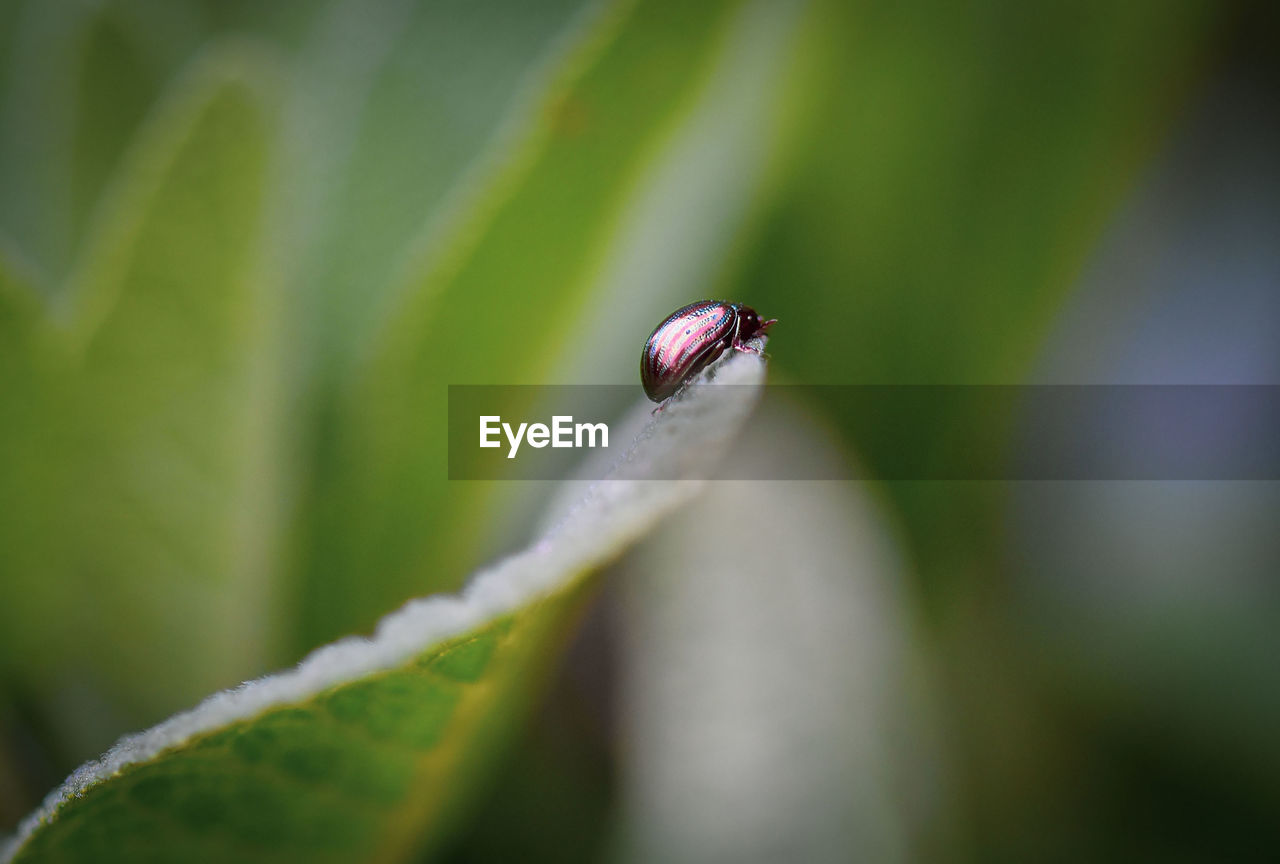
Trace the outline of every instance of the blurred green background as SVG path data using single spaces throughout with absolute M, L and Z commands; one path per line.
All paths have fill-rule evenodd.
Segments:
M 1280 371 L 1280 173 L 1275 12 L 1248 2 L 578 2 L 0 1 L 0 827 L 7 830 L 80 761 L 215 690 L 294 662 L 314 646 L 371 626 L 407 598 L 459 588 L 470 570 L 527 539 L 543 492 L 529 484 L 449 483 L 443 476 L 447 384 L 631 383 L 642 339 L 669 310 L 704 295 L 743 301 L 780 320 L 770 347 L 773 380 L 820 384 L 1275 383 Z M 776 426 L 773 455 L 827 441 L 852 497 L 821 513 L 874 511 L 865 542 L 893 548 L 884 638 L 911 644 L 933 749 L 894 763 L 923 786 L 890 781 L 906 827 L 870 858 L 904 860 L 1264 860 L 1280 841 L 1280 686 L 1275 483 L 1111 484 L 880 483 L 859 454 L 877 419 L 793 404 L 794 424 Z M 694 840 L 635 808 L 662 785 L 643 771 L 652 737 L 626 719 L 643 686 L 647 603 L 617 584 L 700 576 L 681 554 L 661 555 L 662 534 L 608 582 L 542 708 L 441 856 L 453 860 L 715 857 L 720 828 Z M 926 455 L 960 429 L 1004 453 L 1025 445 L 1012 422 L 940 403 L 902 431 L 896 446 Z M 856 582 L 848 529 L 815 519 L 802 536 L 831 585 Z M 863 846 L 821 834 L 840 819 L 883 826 L 888 815 L 832 810 L 800 857 L 840 860 Z M 714 779 L 709 789 L 769 781 L 726 756 L 678 788 Z M 823 657 L 876 656 L 853 625 L 823 636 Z M 779 832 L 805 822 L 778 797 Z M 824 674 L 798 655 L 783 677 Z M 784 582 L 802 567 L 783 557 L 770 564 Z M 843 740 L 831 713 L 823 746 Z M 779 628 L 774 653 L 799 650 Z M 749 579 L 734 600 L 754 610 Z M 866 753 L 899 745 L 870 736 Z

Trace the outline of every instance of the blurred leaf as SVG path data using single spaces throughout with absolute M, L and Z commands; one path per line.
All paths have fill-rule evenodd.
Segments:
M 825 862 L 927 860 L 951 802 L 921 650 L 907 604 L 901 553 L 868 484 L 855 482 L 829 434 L 790 402 L 770 393 L 724 460 L 727 465 L 772 463 L 782 472 L 805 464 L 821 466 L 823 481 L 720 480 L 698 500 L 696 519 L 686 510 L 670 517 L 630 555 L 620 579 L 614 631 L 620 631 L 621 820 L 621 861 Z
M 823 3 L 825 46 L 793 177 L 730 293 L 781 319 L 774 333 L 778 372 L 809 384 L 1018 384 L 1031 375 L 1054 316 L 1084 268 L 1108 220 L 1137 180 L 1193 88 L 1218 35 L 1224 4 L 1155 1 L 1016 4 L 1002 1 L 972 4 Z M 1014 858 L 999 843 L 1023 830 L 1059 854 L 1080 827 L 1032 790 L 1051 788 L 1038 774 L 1055 756 L 1008 666 L 1021 646 L 1001 636 L 999 602 L 1011 562 L 1002 536 L 1009 483 L 892 483 L 885 489 L 905 528 L 907 547 L 937 629 L 953 726 L 979 857 Z M 992 417 L 973 410 L 981 400 L 960 398 L 920 404 L 920 413 L 891 424 L 875 414 L 830 411 L 831 418 L 874 479 L 886 456 L 908 453 L 918 466 L 962 441 L 976 444 L 975 461 L 991 464 L 1008 454 L 1013 432 L 1008 416 Z M 1061 774 L 1092 813 L 1114 789 L 1081 781 L 1078 754 L 1068 754 Z M 1085 352 L 1095 346 L 1094 333 L 1081 331 Z M 1045 838 L 1042 827 L 1052 822 L 1062 832 Z M 1056 814 L 1033 822 L 1021 815 Z
M 807 383 L 905 384 L 1019 383 L 1026 374 L 1056 310 L 1104 225 L 1186 93 L 1213 32 L 1213 6 L 1200 2 L 1090 3 L 944 5 L 824 3 L 820 8 L 826 47 L 817 63 L 819 87 L 807 97 L 812 122 L 798 148 L 795 175 L 731 292 L 779 319 L 779 370 Z M 994 488 L 898 484 L 891 490 L 905 511 L 916 551 L 951 572 L 963 567 L 955 543 L 975 554 L 991 550 L 988 499 Z M 910 451 L 918 465 L 961 433 L 999 449 L 1007 440 L 1006 418 L 975 417 L 960 398 L 891 428 L 878 417 L 852 413 L 834 418 L 874 473 L 876 452 Z M 956 495 L 973 496 L 977 507 L 957 503 Z
M 543 97 L 550 73 L 557 71 L 577 43 L 587 39 L 614 14 L 607 5 L 577 0 L 546 0 L 537 4 L 512 4 L 503 0 L 433 2 L 347 0 L 332 5 L 315 27 L 301 53 L 294 99 L 301 139 L 294 142 L 303 170 L 296 171 L 305 258 L 299 277 L 307 295 L 306 315 L 317 318 L 316 362 L 342 369 L 354 347 L 365 343 L 401 273 L 397 271 L 427 233 L 455 215 L 454 209 L 497 169 L 493 159 L 529 134 L 529 102 Z
M 73 244 L 80 238 L 104 187 L 145 115 L 181 64 L 194 53 L 203 34 L 200 18 L 189 5 L 168 3 L 158 0 L 143 3 L 98 5 L 85 23 L 78 63 L 73 67 L 75 100 L 70 153 L 71 236 Z M 164 32 L 164 39 L 156 39 L 156 31 Z
M 65 277 L 99 196 L 141 121 L 178 66 L 190 56 L 204 32 L 201 14 L 190 4 L 175 4 L 157 0 L 131 0 L 102 4 L 22 2 L 4 4 L 10 27 L 0 104 L 0 222 L 50 281 Z
M 550 373 L 557 347 L 574 338 L 573 325 L 590 297 L 595 273 L 615 236 L 619 215 L 642 190 L 637 180 L 707 75 L 736 3 L 679 4 L 656 1 L 634 7 L 615 5 L 599 10 L 528 108 L 510 151 L 489 166 L 491 173 L 417 248 L 392 296 L 398 301 L 375 338 L 359 348 L 365 358 L 327 420 L 332 437 L 321 443 L 302 566 L 306 579 L 302 645 L 370 626 L 379 611 L 413 594 L 456 587 L 475 553 L 482 521 L 476 517 L 488 490 L 478 484 L 449 484 L 445 476 L 446 383 L 539 383 Z
M 258 533 L 266 519 L 271 363 L 264 340 L 274 307 L 269 287 L 255 277 L 267 153 L 270 63 L 255 50 L 232 42 L 210 50 L 178 81 L 132 143 L 99 211 L 69 289 L 55 308 L 6 282 L 7 299 L 22 298 L 0 315 L 0 362 L 8 373 L 0 383 L 0 433 L 8 445 L 0 453 L 0 546 L 4 551 L 0 629 L 5 674 L 21 676 L 43 695 L 110 685 L 127 710 L 150 716 L 262 667 L 265 548 Z M 63 677 L 65 668 L 77 668 L 92 681 Z
M 81 4 L 15 3 L 5 5 L 12 29 L 6 32 L 7 50 L 0 132 L 0 221 L 26 255 L 48 271 L 65 266 L 71 251 L 70 225 L 71 131 L 73 121 L 73 79 L 68 70 L 73 70 L 88 12 Z
M 462 596 L 423 599 L 384 619 L 372 640 L 350 638 L 317 651 L 296 670 L 248 683 L 117 746 L 102 761 L 86 765 L 31 818 L 10 849 L 14 861 L 258 860 L 339 861 L 399 860 L 442 836 L 543 677 L 589 584 L 586 577 L 702 488 L 699 481 L 725 451 L 753 408 L 764 378 L 764 362 L 755 355 L 735 354 L 717 366 L 714 383 L 689 389 L 654 419 L 603 481 L 590 488 L 572 513 L 527 550 L 478 575 Z M 635 413 L 648 416 L 650 404 L 642 401 Z M 672 473 L 682 479 L 654 483 Z
M 1080 857 L 1096 857 L 1114 835 L 1117 814 L 1097 808 L 1096 788 L 1104 785 L 1113 798 L 1149 802 L 1164 818 L 1125 823 L 1125 840 L 1147 860 L 1166 850 L 1200 850 L 1205 861 L 1223 857 L 1225 849 L 1276 848 L 1275 802 L 1280 800 L 1280 635 L 1280 595 L 1275 589 L 1280 560 L 1276 531 L 1280 483 L 1191 481 L 1022 484 L 1009 496 L 1010 552 L 1016 561 L 1005 597 L 1008 635 L 1002 650 L 1048 718 L 1071 718 L 1051 732 L 1065 741 L 1035 747 L 1071 749 L 1071 758 L 1041 758 L 1045 778 L 1033 796 L 993 776 L 1000 815 L 1022 827 L 1007 843 L 1011 858 L 1036 858 L 1055 822 L 1095 844 Z M 1057 326 L 1035 373 L 1040 383 L 1209 384 L 1221 386 L 1280 381 L 1274 322 L 1280 319 L 1280 161 L 1280 93 L 1273 85 L 1274 51 L 1265 67 L 1243 62 L 1205 87 L 1156 166 L 1130 198 Z M 1214 412 L 1210 432 L 1194 423 L 1172 424 L 1157 414 L 1110 413 L 1099 404 L 1072 414 L 1071 432 L 1120 465 L 1134 452 L 1173 442 L 1222 453 L 1252 436 L 1275 439 L 1280 417 L 1262 396 L 1240 399 Z M 1042 417 L 1027 411 L 1021 443 L 1033 448 L 1044 433 Z M 1007 754 L 1007 731 L 993 727 L 985 747 Z M 1249 43 L 1276 30 L 1244 28 Z M 973 626 L 990 631 L 990 617 Z

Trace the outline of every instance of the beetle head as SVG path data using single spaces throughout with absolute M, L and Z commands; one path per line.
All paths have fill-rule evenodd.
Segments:
M 764 332 L 772 325 L 776 323 L 777 319 L 762 320 L 756 311 L 751 307 L 739 304 L 737 311 L 739 323 L 737 337 L 739 341 L 745 341 Z

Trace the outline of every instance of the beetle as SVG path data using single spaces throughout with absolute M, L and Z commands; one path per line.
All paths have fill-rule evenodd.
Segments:
M 759 354 L 759 349 L 744 344 L 751 338 L 764 332 L 776 319 L 763 320 L 754 309 L 743 304 L 712 300 L 701 300 L 678 309 L 656 326 L 644 344 L 641 359 L 641 381 L 646 394 L 653 402 L 662 402 L 679 390 L 682 385 L 730 349 Z

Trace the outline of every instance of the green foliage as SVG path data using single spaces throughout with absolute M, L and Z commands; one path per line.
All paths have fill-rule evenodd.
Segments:
M 799 137 L 797 167 L 729 292 L 750 301 L 798 334 L 779 358 L 779 371 L 800 382 L 871 384 L 1023 384 L 1056 311 L 1125 190 L 1158 142 L 1189 87 L 1213 22 L 1205 3 L 1177 2 L 948 5 L 823 4 L 821 40 L 807 132 Z M 1000 459 L 1010 437 L 1009 417 L 973 416 L 974 399 L 916 400 L 922 412 L 893 424 L 853 410 L 832 417 L 872 470 L 908 452 L 914 465 L 927 464 L 932 449 L 964 442 L 981 462 Z M 995 488 L 902 484 L 890 489 L 904 514 L 927 579 L 965 570 L 962 559 L 992 552 Z M 990 572 L 993 561 L 981 560 L 973 573 Z
M 727 3 L 643 4 L 621 22 L 616 11 L 600 19 L 524 119 L 533 126 L 457 224 L 446 225 L 424 258 L 409 263 L 403 284 L 392 292 L 399 302 L 341 400 L 313 493 L 315 510 L 304 566 L 312 596 L 301 632 L 308 645 L 367 625 L 398 599 L 418 593 L 454 589 L 474 557 L 486 487 L 449 484 L 446 475 L 446 385 L 472 383 L 534 384 L 546 381 L 555 350 L 589 298 L 591 279 L 644 162 L 701 79 L 725 22 Z M 367 580 L 370 569 L 382 574 L 377 582 Z
M 421 847 L 423 831 L 436 827 L 435 837 L 470 792 L 476 769 L 515 718 L 545 670 L 549 650 L 566 626 L 581 590 L 570 588 L 554 598 L 433 649 L 396 668 L 328 689 L 300 703 L 278 707 L 197 737 L 146 762 L 130 766 L 63 805 L 51 822 L 25 845 L 14 861 L 394 861 Z
M 272 133 L 265 90 L 274 72 L 258 54 L 236 43 L 212 48 L 174 87 L 141 131 L 95 216 L 81 261 L 65 293 L 51 301 L 10 280 L 5 288 L 18 309 L 8 319 L 0 354 L 11 367 L 1 382 L 5 444 L 0 456 L 0 543 L 6 551 L 0 630 L 7 675 L 25 676 L 33 688 L 57 688 L 60 668 L 71 661 L 87 664 L 130 703 L 152 712 L 196 697 L 262 663 L 261 561 L 241 559 L 263 514 L 263 440 L 255 432 L 272 363 L 262 337 L 272 324 L 270 286 L 254 278 L 261 250 L 262 185 Z
M 15 860 L 222 860 L 265 857 L 274 860 L 399 860 L 423 843 L 439 843 L 537 690 L 565 637 L 595 570 L 696 491 L 698 483 L 652 483 L 671 469 L 687 481 L 697 481 L 731 441 L 753 406 L 765 373 L 761 358 L 734 354 L 718 367 L 717 380 L 730 386 L 696 386 L 674 401 L 618 461 L 605 482 L 580 497 L 578 506 L 531 547 L 478 575 L 462 597 L 415 602 L 382 621 L 373 640 L 349 639 L 318 650 L 296 669 L 214 696 L 197 708 L 120 744 L 102 759 L 81 768 L 21 830 L 11 849 Z
M 410 597 L 452 590 L 492 549 L 496 488 L 445 479 L 447 383 L 548 383 L 582 338 L 603 368 L 633 357 L 647 324 L 617 319 L 607 279 L 629 217 L 648 203 L 665 159 L 691 174 L 708 164 L 672 147 L 684 132 L 709 128 L 712 149 L 735 137 L 781 144 L 762 175 L 717 177 L 703 197 L 722 199 L 722 244 L 695 248 L 684 268 L 781 321 L 776 350 L 783 375 L 809 383 L 1016 383 L 1025 376 L 1053 313 L 1195 73 L 1215 18 L 1205 2 L 978 4 L 795 3 L 794 30 L 776 34 L 778 93 L 752 91 L 745 101 L 786 99 L 729 123 L 706 97 L 731 52 L 757 49 L 737 29 L 773 0 L 666 0 L 278 3 L 142 0 L 88 3 L 0 2 L 0 688 L 25 716 L 51 717 L 54 770 L 66 770 L 115 736 L 374 622 Z M 18 860 L 396 860 L 443 840 L 534 697 L 589 585 L 577 570 L 548 598 L 389 668 L 205 732 L 84 790 L 35 835 Z M 924 581 L 988 579 L 995 572 L 998 489 L 898 485 L 889 490 Z M 939 401 L 888 434 L 875 417 L 827 417 L 873 476 L 894 452 L 926 453 L 957 434 L 999 454 L 1008 439 L 1008 422 Z M 672 221 L 686 202 L 672 197 L 649 216 Z M 663 305 L 671 285 L 643 285 Z
M 735 4 L 557 5 L 515 14 L 504 4 L 382 7 L 347 1 L 304 15 L 257 15 L 243 6 L 108 4 L 91 11 L 22 6 L 7 50 L 18 64 L 32 63 L 34 87 L 9 86 L 3 213 L 12 294 L 29 325 L 9 316 L 0 363 L 6 364 L 3 495 L 5 674 L 50 703 L 65 687 L 85 687 L 129 728 L 372 622 L 407 597 L 456 587 L 483 555 L 479 547 L 489 488 L 449 486 L 443 476 L 445 381 L 545 381 L 567 332 L 581 316 L 622 214 L 645 191 L 640 178 L 703 87 L 737 11 Z M 88 755 L 121 729 L 88 724 L 68 745 L 74 756 Z M 295 56 L 280 56 L 272 45 L 216 36 L 230 27 L 262 32 Z M 179 62 L 211 33 L 216 42 L 184 71 Z M 482 34 L 493 42 L 478 59 L 462 48 Z

